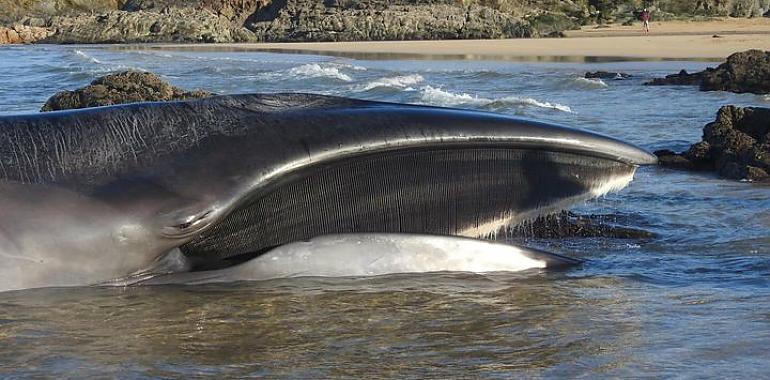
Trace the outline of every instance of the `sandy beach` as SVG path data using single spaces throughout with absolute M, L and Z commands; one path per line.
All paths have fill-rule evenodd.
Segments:
M 629 26 L 616 25 L 601 27 L 591 26 L 567 33 L 567 38 L 537 39 L 405 41 L 309 43 L 264 43 L 200 45 L 154 45 L 155 48 L 176 49 L 249 50 L 296 52 L 350 56 L 407 56 L 437 58 L 493 59 L 537 59 L 551 57 L 609 57 L 683 59 L 707 59 L 720 60 L 735 52 L 751 49 L 770 50 L 770 18 L 751 19 L 721 19 L 710 21 L 687 21 L 653 22 L 651 26 L 652 31 L 648 36 L 642 33 L 640 24 Z

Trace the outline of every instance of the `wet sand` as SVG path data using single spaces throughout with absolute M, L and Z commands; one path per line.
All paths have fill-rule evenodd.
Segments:
M 652 23 L 652 31 L 648 36 L 641 32 L 641 25 L 598 27 L 592 26 L 567 33 L 567 38 L 539 39 L 407 41 L 287 43 L 259 43 L 203 45 L 152 45 L 157 48 L 272 51 L 300 52 L 349 56 L 353 55 L 378 54 L 409 56 L 444 57 L 474 59 L 529 57 L 613 57 L 679 59 L 722 59 L 735 52 L 751 49 L 770 50 L 770 18 L 752 19 L 723 19 L 712 21 L 693 22 L 677 21 Z

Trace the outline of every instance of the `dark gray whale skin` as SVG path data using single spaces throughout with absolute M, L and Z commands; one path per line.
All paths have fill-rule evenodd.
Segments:
M 80 110 L 0 117 L 0 256 L 30 263 L 16 266 L 15 281 L 34 284 L 45 280 L 23 273 L 32 265 L 69 268 L 54 283 L 63 285 L 118 276 L 128 268 L 138 271 L 165 253 L 178 248 L 187 256 L 202 263 L 252 254 L 286 243 L 334 233 L 394 232 L 473 236 L 487 235 L 505 225 L 626 185 L 637 166 L 655 163 L 657 158 L 642 149 L 602 135 L 485 112 L 365 101 L 310 94 L 226 95 L 193 101 L 133 104 Z

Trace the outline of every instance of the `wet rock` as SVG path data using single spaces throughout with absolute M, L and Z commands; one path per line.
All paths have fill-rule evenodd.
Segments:
M 679 169 L 694 170 L 713 170 L 722 177 L 730 179 L 754 181 L 770 181 L 770 108 L 725 106 L 720 109 L 714 122 L 707 124 L 704 128 L 703 140 L 691 146 L 688 151 L 678 154 L 668 150 L 654 152 L 658 156 L 660 165 Z
M 608 79 L 617 80 L 628 79 L 632 77 L 630 74 L 619 72 L 596 71 L 594 72 L 586 72 L 584 77 L 587 79 Z
M 766 94 L 770 93 L 770 51 L 766 52 L 759 50 L 750 50 L 748 51 L 734 54 L 729 57 L 726 62 L 718 67 L 714 70 L 708 71 L 700 85 L 701 91 L 729 91 L 739 93 L 745 93 Z
M 670 150 L 658 150 L 653 153 L 658 157 L 658 164 L 662 166 L 673 168 L 688 170 L 695 170 L 695 166 L 684 153 L 680 154 Z
M 644 84 L 649 85 L 698 85 L 701 91 L 729 91 L 737 93 L 745 93 L 766 94 L 770 93 L 770 53 L 758 50 L 750 50 L 733 54 L 722 64 L 715 68 L 709 68 L 701 72 L 691 74 L 683 70 L 679 73 L 656 79 Z
M 97 78 L 89 85 L 83 88 L 72 91 L 63 91 L 56 94 L 47 100 L 41 111 L 49 111 L 93 107 L 127 103 L 150 101 L 164 101 L 194 99 L 212 96 L 209 92 L 200 90 L 188 91 L 171 85 L 152 73 L 131 71 L 126 71 Z
M 645 83 L 645 85 L 657 86 L 664 85 L 700 85 L 703 78 L 702 73 L 698 73 L 690 74 L 686 70 L 682 70 L 678 73 L 669 75 L 663 78 L 656 78 L 649 82 Z
M 713 157 L 711 151 L 711 146 L 707 141 L 702 141 L 692 145 L 686 153 L 687 157 L 693 162 L 694 162 L 700 167 L 704 167 L 709 162 L 713 160 Z
M 506 236 L 515 237 L 538 238 L 563 238 L 567 237 L 590 238 L 596 237 L 626 239 L 647 239 L 655 237 L 654 233 L 647 231 L 619 225 L 614 222 L 608 222 L 612 218 L 602 215 L 581 215 L 565 211 L 555 214 L 541 217 L 534 220 L 512 228 L 507 232 Z

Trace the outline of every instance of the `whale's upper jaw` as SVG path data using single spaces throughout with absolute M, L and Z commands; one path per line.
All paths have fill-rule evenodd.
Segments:
M 514 118 L 509 116 L 480 111 L 424 106 L 418 106 L 383 103 L 377 103 L 373 105 L 348 109 L 349 114 L 376 115 L 379 107 L 388 112 L 397 112 L 400 117 L 392 119 L 396 123 L 401 123 L 403 138 L 396 138 L 388 143 L 408 145 L 413 143 L 425 147 L 436 145 L 465 144 L 482 146 L 486 144 L 492 147 L 506 147 L 537 150 L 566 152 L 616 161 L 632 165 L 653 165 L 657 163 L 657 157 L 648 151 L 620 140 L 592 132 L 525 119 Z M 377 146 L 376 141 L 371 142 Z

